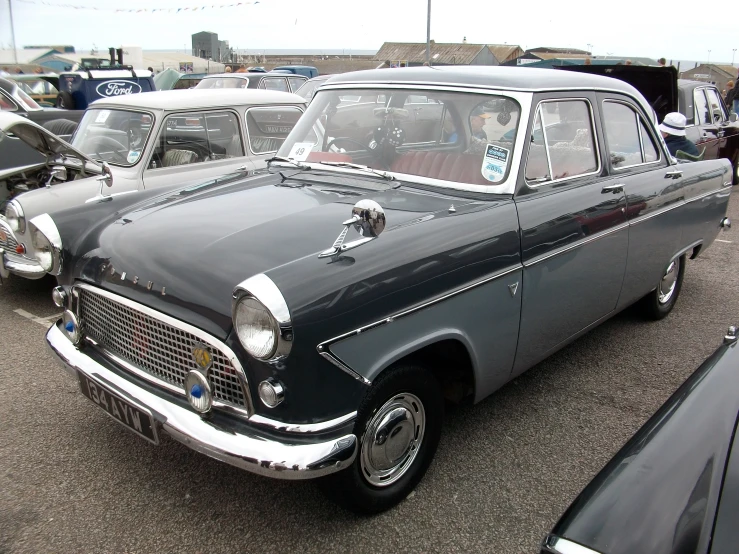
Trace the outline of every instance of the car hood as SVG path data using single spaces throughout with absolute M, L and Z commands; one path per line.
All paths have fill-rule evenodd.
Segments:
M 606 65 L 587 65 L 555 66 L 555 69 L 600 75 L 618 79 L 626 82 L 641 92 L 658 115 L 660 122 L 667 113 L 678 111 L 678 76 L 676 68 L 663 66 L 645 66 L 608 64 Z
M 0 112 L 0 149 L 3 141 L 11 139 L 8 135 L 13 135 L 40 153 L 48 158 L 64 155 L 72 156 L 81 160 L 98 165 L 95 161 L 46 129 L 25 118 L 8 113 Z
M 75 276 L 190 322 L 224 338 L 231 326 L 231 299 L 234 286 L 254 275 L 307 257 L 325 265 L 316 255 L 331 246 L 343 228 L 342 222 L 347 220 L 355 203 L 364 198 L 374 199 L 385 209 L 387 223 L 385 234 L 392 233 L 393 227 L 438 211 L 448 211 L 450 197 L 406 189 L 392 189 L 384 183 L 368 183 L 377 191 L 347 186 L 341 182 L 356 184 L 357 179 L 340 178 L 329 184 L 288 180 L 281 184 L 279 176 L 265 175 L 220 187 L 193 187 L 162 196 L 119 215 L 96 229 L 85 240 L 84 252 L 76 253 Z M 347 237 L 347 242 L 359 237 L 353 229 Z M 457 207 L 466 202 L 455 199 Z

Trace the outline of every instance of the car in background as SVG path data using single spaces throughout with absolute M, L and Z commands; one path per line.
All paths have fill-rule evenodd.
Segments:
M 302 75 L 309 79 L 316 77 L 319 75 L 318 69 L 314 66 L 294 65 L 287 65 L 273 68 L 271 71 L 282 71 L 298 75 Z
M 29 74 L 15 74 L 10 77 L 18 83 L 22 90 L 43 107 L 54 107 L 58 93 L 58 88 L 59 78 L 57 74 L 40 74 L 33 73 Z
M 186 73 L 181 75 L 177 81 L 173 85 L 171 90 L 181 90 L 195 88 L 200 82 L 207 74 L 203 73 L 195 74 Z
M 84 112 L 80 110 L 69 110 L 50 107 L 42 107 L 25 92 L 20 84 L 11 79 L 0 77 L 0 111 L 13 113 L 26 118 L 40 125 L 47 127 L 54 133 L 65 139 L 69 139 Z
M 327 81 L 333 75 L 320 75 L 322 76 L 315 77 L 305 82 L 295 93 L 305 99 L 309 104 L 315 94 L 317 89 Z
M 710 83 L 679 79 L 675 67 L 664 67 L 625 65 L 574 65 L 557 67 L 556 69 L 609 76 L 625 81 L 639 90 L 651 104 L 660 123 L 668 112 L 680 112 L 687 118 L 686 137 L 696 144 L 704 159 L 728 159 L 733 165 L 733 185 L 739 184 L 739 121 L 736 114 L 730 113 L 717 87 Z
M 37 171 L 29 170 L 15 173 L 13 195 L 5 207 L 6 238 L 16 244 L 24 244 L 23 254 L 14 267 L 21 267 L 23 271 L 10 271 L 27 278 L 40 278 L 46 273 L 34 258 L 35 247 L 29 222 L 38 215 L 74 206 L 102 201 L 141 190 L 197 182 L 238 171 L 245 175 L 267 166 L 266 160 L 274 155 L 303 113 L 305 106 L 303 99 L 293 94 L 261 90 L 212 90 L 162 91 L 149 94 L 128 95 L 98 100 L 88 108 L 70 145 L 87 159 L 106 169 L 102 178 L 47 180 L 48 165 L 39 165 Z M 42 156 L 50 155 L 45 144 L 54 138 L 38 133 L 19 133 L 10 126 L 18 123 L 6 120 L 7 131 L 37 149 Z
M 238 89 L 242 88 L 259 89 L 286 92 L 294 92 L 300 88 L 308 79 L 303 76 L 290 74 L 251 72 L 246 72 L 240 73 L 226 73 L 206 75 L 195 87 L 197 89 Z
M 200 452 L 255 473 L 282 479 L 317 478 L 329 496 L 355 512 L 378 513 L 407 498 L 432 462 L 441 435 L 445 401 L 481 401 L 503 385 L 628 306 L 637 303 L 645 318 L 667 318 L 678 301 L 687 261 L 709 248 L 727 222 L 731 165 L 724 159 L 682 164 L 668 156 L 643 95 L 624 82 L 599 76 L 507 67 L 445 66 L 360 71 L 336 76 L 322 86 L 277 153 L 266 173 L 184 195 L 173 193 L 143 202 L 123 197 L 118 204 L 77 207 L 39 219 L 37 241 L 46 247 L 39 260 L 59 281 L 54 296 L 65 315 L 47 331 L 48 344 L 88 398 L 129 429 L 155 444 L 163 432 Z M 137 425 L 122 416 L 132 410 L 139 416 Z M 266 127 L 281 127 L 281 118 L 265 122 Z
M 71 110 L 84 110 L 95 100 L 145 92 L 155 91 L 156 87 L 153 77 L 153 73 L 147 70 L 135 70 L 130 66 L 115 66 L 113 67 L 102 67 L 94 69 L 83 69 L 71 72 L 64 72 L 59 75 L 59 91 L 56 102 L 56 107 Z
M 544 541 L 541 550 L 542 554 L 724 553 L 735 552 L 739 541 L 739 437 L 736 431 L 739 420 L 739 351 L 736 327 L 730 326 L 722 344 L 678 389 L 614 456 L 572 503 Z

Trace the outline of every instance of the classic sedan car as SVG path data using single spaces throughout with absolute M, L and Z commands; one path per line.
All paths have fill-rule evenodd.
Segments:
M 730 326 L 723 343 L 685 382 L 610 461 L 573 502 L 543 543 L 541 554 L 619 554 L 646 553 L 719 554 L 735 552 L 739 539 L 739 438 L 736 434 L 739 417 L 737 328 Z
M 0 219 L 4 234 L 0 236 L 0 247 L 6 251 L 0 258 L 0 263 L 13 273 L 26 278 L 41 278 L 47 273 L 34 256 L 34 243 L 30 228 L 26 223 L 38 215 L 118 195 L 175 184 L 183 185 L 238 171 L 248 173 L 266 166 L 266 160 L 276 152 L 302 114 L 305 104 L 301 98 L 291 94 L 259 90 L 165 91 L 123 96 L 98 101 L 89 107 L 72 140 L 72 147 L 87 160 L 105 168 L 106 177 L 102 182 L 98 173 L 94 178 L 83 179 L 71 174 L 63 179 L 46 179 L 50 163 L 40 163 L 37 171 L 27 167 L 16 168 L 12 184 L 11 197 Z M 38 150 L 45 158 L 50 154 L 44 143 L 54 138 L 38 139 L 38 129 L 26 133 L 16 132 L 19 138 Z M 12 254 L 13 245 L 22 245 L 22 253 Z M 4 121 L 17 126 L 17 120 L 0 119 L 0 130 Z
M 306 76 L 280 73 L 260 72 L 245 72 L 243 73 L 227 73 L 206 75 L 194 88 L 199 89 L 219 89 L 248 88 L 287 92 L 296 92 L 307 80 Z
M 28 220 L 45 265 L 60 283 L 52 296 L 65 314 L 47 333 L 48 345 L 90 399 L 123 425 L 155 444 L 163 432 L 203 453 L 258 474 L 285 479 L 320 478 L 322 489 L 344 506 L 364 514 L 385 510 L 405 498 L 427 471 L 439 442 L 445 400 L 478 402 L 516 376 L 636 301 L 647 318 L 667 317 L 678 299 L 688 260 L 709 247 L 727 221 L 732 168 L 726 159 L 679 164 L 667 155 L 645 99 L 632 87 L 615 79 L 547 70 L 445 67 L 371 70 L 337 76 L 322 86 L 270 165 L 271 173 L 180 190 L 143 201 L 123 197 Z

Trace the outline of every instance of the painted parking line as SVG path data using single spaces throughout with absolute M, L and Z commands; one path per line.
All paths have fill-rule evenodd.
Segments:
M 22 309 L 17 309 L 13 311 L 19 315 L 25 318 L 40 324 L 45 327 L 47 327 L 51 324 L 52 320 L 60 318 L 62 314 L 55 314 L 45 317 L 40 317 L 33 314 Z
M 714 239 L 717 241 L 715 242 L 729 243 L 733 243 L 733 241 L 718 239 Z

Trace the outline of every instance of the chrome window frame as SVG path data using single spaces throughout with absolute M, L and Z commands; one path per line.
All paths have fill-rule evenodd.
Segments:
M 222 107 L 218 108 L 193 108 L 194 111 L 188 111 L 161 113 L 161 123 L 157 131 L 157 139 L 152 141 L 154 145 L 149 154 L 147 163 L 143 168 L 144 173 L 153 172 L 157 172 L 164 169 L 172 169 L 184 166 L 164 166 L 153 168 L 150 167 L 162 130 L 166 129 L 165 123 L 170 116 L 180 116 L 188 114 L 209 114 L 223 112 L 229 112 L 235 115 L 238 132 L 242 147 L 243 154 L 240 156 L 215 160 L 209 160 L 185 165 L 202 167 L 204 164 L 223 161 L 225 159 L 234 159 L 245 158 L 250 155 L 244 144 L 244 133 L 242 133 L 241 121 L 241 117 L 240 113 L 237 109 L 228 107 Z
M 619 172 L 633 168 L 647 166 L 660 163 L 662 160 L 662 153 L 660 148 L 656 148 L 659 155 L 658 159 L 653 161 L 646 162 L 645 154 L 641 131 L 644 127 L 642 114 L 635 110 L 633 105 L 622 100 L 614 99 L 604 99 L 602 104 L 611 103 L 620 104 L 625 106 L 632 111 L 636 119 L 636 123 L 642 161 L 641 163 L 617 167 L 613 166 L 610 162 L 610 156 L 611 152 L 608 143 L 608 137 L 606 120 L 605 115 L 605 110 L 603 110 L 602 119 L 602 123 L 604 130 L 604 139 L 608 148 L 609 160 L 609 165 L 612 171 Z
M 721 111 L 722 119 L 720 122 L 712 122 L 713 125 L 719 125 L 726 123 L 728 120 L 728 115 L 725 110 L 723 99 L 717 88 L 714 86 L 705 86 L 701 88 L 703 88 L 706 95 L 706 99 L 709 100 L 708 95 L 709 91 L 714 92 L 718 101 L 719 110 Z M 713 115 L 713 110 L 711 107 L 711 114 Z M 710 107 L 710 100 L 709 105 Z
M 288 82 L 289 92 L 294 93 L 305 84 L 309 80 L 305 76 L 299 75 L 295 75 L 286 77 Z M 293 88 L 291 82 L 291 78 L 294 82 L 295 80 L 301 81 L 300 86 Z
M 586 177 L 599 175 L 602 171 L 602 159 L 600 153 L 597 129 L 595 125 L 595 118 L 592 104 L 587 97 L 569 97 L 565 98 L 551 98 L 541 100 L 537 105 L 534 118 L 532 123 L 536 122 L 536 117 L 540 114 L 542 105 L 546 103 L 573 101 L 584 101 L 588 106 L 593 137 L 593 144 L 597 163 L 596 170 L 586 173 L 536 183 L 526 178 L 526 168 L 531 150 L 529 140 L 527 151 L 525 164 L 523 166 L 523 175 L 524 181 L 529 188 L 536 189 L 541 187 Z M 542 133 L 543 133 L 548 166 L 550 177 L 553 173 L 549 152 L 549 146 L 546 134 L 546 128 L 542 117 Z M 527 137 L 532 136 L 527 133 Z
M 707 97 L 705 93 L 706 86 L 700 86 L 693 89 L 693 96 L 694 116 L 695 126 L 708 125 L 712 123 L 705 123 L 699 116 L 698 112 L 698 108 L 695 96 L 696 92 L 700 91 L 704 98 L 706 103 L 706 107 L 709 106 Z
M 248 113 L 254 109 L 258 109 L 269 108 L 267 109 L 292 108 L 297 110 L 301 113 L 301 117 L 305 113 L 305 109 L 293 104 L 271 104 L 269 105 L 258 105 L 250 106 L 245 110 L 243 115 L 244 125 L 244 130 L 245 132 L 247 145 L 250 155 L 257 156 L 269 155 L 270 154 L 275 154 L 279 149 L 273 151 L 261 152 L 257 152 L 253 150 L 251 143 L 247 119 Z
M 19 111 L 19 107 L 17 103 L 14 98 L 10 95 L 8 95 L 5 91 L 0 89 L 0 95 L 11 103 L 14 107 L 14 109 L 10 110 L 0 110 L 1 111 L 11 113 L 15 113 Z

